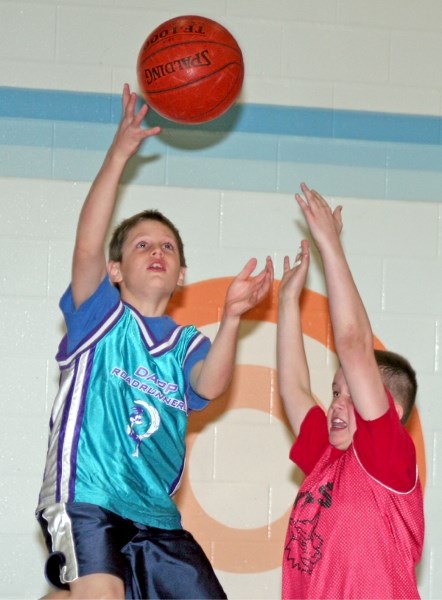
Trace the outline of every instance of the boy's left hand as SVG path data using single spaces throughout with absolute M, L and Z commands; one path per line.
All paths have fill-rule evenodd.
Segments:
M 339 239 L 342 229 L 342 206 L 337 206 L 333 211 L 325 199 L 315 190 L 311 190 L 305 183 L 301 183 L 301 187 L 304 197 L 297 193 L 295 194 L 295 198 L 303 213 L 316 244 L 320 250 L 329 243 L 340 243 Z
M 238 317 L 258 304 L 270 290 L 273 279 L 273 263 L 270 257 L 267 257 L 265 267 L 257 276 L 250 277 L 257 265 L 257 260 L 253 258 L 249 260 L 241 271 L 235 278 L 230 285 L 227 291 L 224 310 L 225 315 L 231 317 Z

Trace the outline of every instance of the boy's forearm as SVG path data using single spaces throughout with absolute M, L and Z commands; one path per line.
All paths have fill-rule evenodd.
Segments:
M 101 168 L 92 184 L 81 211 L 77 227 L 72 266 L 72 290 L 74 302 L 77 307 L 85 301 L 95 290 L 106 273 L 105 242 L 116 203 L 119 183 L 126 161 L 112 153 L 112 147 L 108 152 Z
M 279 391 L 289 421 L 295 434 L 299 433 L 300 426 L 306 414 L 315 403 L 311 392 L 310 377 L 304 344 L 299 306 L 295 305 L 294 301 L 280 299 L 278 314 L 277 341 L 277 371 Z
M 278 314 L 277 341 L 277 358 L 280 383 L 280 392 L 284 395 L 290 395 L 294 388 L 310 389 L 310 383 L 309 374 L 305 352 L 303 338 L 300 312 L 298 308 L 285 306 L 281 302 Z
M 225 392 L 231 382 L 234 370 L 240 321 L 240 316 L 230 317 L 224 316 L 221 322 L 216 336 L 206 357 L 202 363 L 199 372 L 192 383 L 193 389 L 200 395 L 208 400 L 212 400 L 218 397 Z
M 335 346 L 341 361 L 345 359 L 345 355 L 354 352 L 356 348 L 372 347 L 372 329 L 365 308 L 355 283 L 341 244 L 339 243 L 325 251 L 321 251 L 328 295 L 330 314 L 332 323 Z
M 109 150 L 101 167 L 92 185 L 84 203 L 80 216 L 77 231 L 77 244 L 80 243 L 91 249 L 97 248 L 101 250 L 105 241 L 116 203 L 119 183 L 126 163 L 122 158 L 114 154 Z

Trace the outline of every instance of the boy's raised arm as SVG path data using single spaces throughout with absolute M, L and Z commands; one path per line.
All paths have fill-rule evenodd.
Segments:
M 316 404 L 311 392 L 310 377 L 303 338 L 300 309 L 300 297 L 305 284 L 309 266 L 309 243 L 304 239 L 301 243 L 301 248 L 295 260 L 294 266 L 290 268 L 289 257 L 284 257 L 284 270 L 282 279 L 279 286 L 278 320 L 277 327 L 277 369 L 279 392 L 284 405 L 285 411 L 294 433 L 298 435 L 302 423 L 308 411 Z
M 372 329 L 362 301 L 354 281 L 341 244 L 340 233 L 342 227 L 341 206 L 332 211 L 325 199 L 318 193 L 302 184 L 301 188 L 304 196 L 296 193 L 295 197 L 303 213 L 322 259 L 327 287 L 330 313 L 336 350 L 342 368 L 355 406 L 359 414 L 366 420 L 376 419 L 387 411 L 388 403 L 383 387 L 382 380 L 374 357 Z
M 205 359 L 194 365 L 191 375 L 191 386 L 201 396 L 209 400 L 215 399 L 223 393 L 230 384 L 234 368 L 241 315 L 255 306 L 269 293 L 273 279 L 273 265 L 271 260 L 268 256 L 264 268 L 258 275 L 251 277 L 257 263 L 256 259 L 250 259 L 230 285 L 227 292 L 220 326 L 210 349 Z
M 130 92 L 130 87 L 126 83 L 123 88 L 122 101 L 122 117 L 116 133 L 102 165 L 89 191 L 81 211 L 77 229 L 72 268 L 72 292 L 75 306 L 77 307 L 93 294 L 106 273 L 105 241 L 117 199 L 118 186 L 124 169 L 129 158 L 136 153 L 142 141 L 146 138 L 159 133 L 161 128 L 142 129 L 141 124 L 149 108 L 144 104 L 139 111 L 135 112 L 137 95 Z

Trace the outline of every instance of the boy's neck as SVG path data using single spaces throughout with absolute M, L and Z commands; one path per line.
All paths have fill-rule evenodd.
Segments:
M 170 299 L 169 297 L 160 297 L 156 298 L 152 296 L 148 298 L 144 298 L 140 299 L 135 296 L 130 294 L 126 292 L 121 293 L 121 297 L 122 301 L 128 304 L 132 307 L 144 317 L 160 317 L 164 315 Z

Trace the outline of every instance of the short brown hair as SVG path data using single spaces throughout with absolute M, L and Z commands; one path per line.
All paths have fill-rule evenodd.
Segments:
M 120 262 L 122 258 L 122 248 L 125 241 L 130 230 L 140 222 L 146 220 L 158 221 L 168 227 L 171 231 L 177 242 L 181 267 L 186 267 L 186 262 L 184 252 L 184 245 L 180 234 L 176 226 L 165 216 L 159 211 L 155 209 L 149 209 L 136 214 L 122 221 L 115 229 L 112 235 L 109 245 L 109 260 L 116 262 Z
M 415 402 L 417 391 L 417 383 L 416 374 L 409 361 L 399 354 L 390 351 L 382 350 L 374 350 L 375 358 L 385 385 L 392 395 L 394 400 L 402 406 L 403 410 L 403 416 L 401 421 L 404 425 L 408 421 Z

